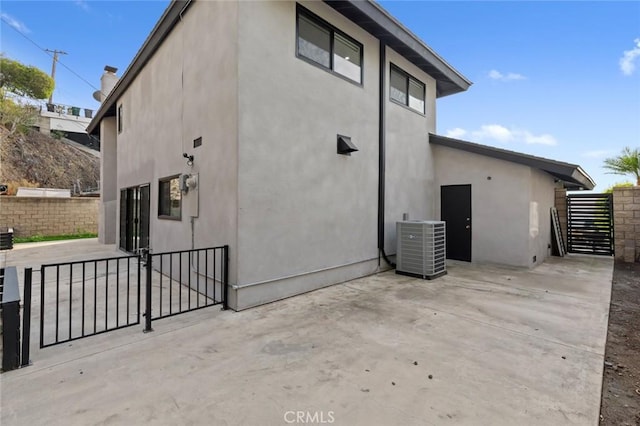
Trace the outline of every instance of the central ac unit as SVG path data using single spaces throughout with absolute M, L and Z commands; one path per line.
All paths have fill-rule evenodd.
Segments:
M 396 273 L 427 279 L 433 279 L 446 274 L 446 230 L 444 221 L 402 221 L 396 223 L 397 235 Z

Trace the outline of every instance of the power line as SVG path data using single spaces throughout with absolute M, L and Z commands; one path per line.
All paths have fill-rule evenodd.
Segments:
M 37 43 L 25 34 L 13 26 L 4 16 L 0 16 L 0 18 L 4 23 L 15 31 L 33 44 L 39 49 L 49 56 L 55 59 L 54 55 L 53 55 L 46 49 L 42 47 Z M 61 61 L 57 60 L 58 63 L 70 72 L 88 85 L 92 88 L 96 90 L 100 91 L 100 89 L 96 87 L 91 83 L 83 77 L 77 73 Z

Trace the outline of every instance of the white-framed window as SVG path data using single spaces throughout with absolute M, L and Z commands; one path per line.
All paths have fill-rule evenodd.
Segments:
M 411 109 L 425 115 L 425 84 L 410 75 L 393 64 L 391 64 L 390 73 L 390 99 Z
M 173 176 L 167 177 L 159 180 L 158 217 L 162 219 L 181 220 L 181 200 L 180 179 L 180 175 Z
M 299 58 L 339 75 L 358 84 L 362 84 L 363 45 L 339 30 L 301 6 L 297 4 L 297 33 L 296 54 Z

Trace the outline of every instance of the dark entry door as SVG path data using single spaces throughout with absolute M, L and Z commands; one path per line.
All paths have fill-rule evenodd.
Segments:
M 446 221 L 446 251 L 448 259 L 467 261 L 471 262 L 471 237 L 472 227 L 471 204 L 471 185 L 449 185 L 445 186 L 441 186 L 441 220 Z
M 128 252 L 134 253 L 143 248 L 148 248 L 149 242 L 150 193 L 148 184 L 140 186 L 123 189 L 120 192 L 120 248 Z

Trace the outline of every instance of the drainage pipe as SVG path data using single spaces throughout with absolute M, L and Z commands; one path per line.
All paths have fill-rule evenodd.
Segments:
M 385 209 L 385 116 L 385 87 L 386 53 L 386 44 L 380 39 L 380 55 L 379 78 L 379 168 L 378 203 L 378 247 L 380 255 L 389 266 L 395 268 L 396 264 L 389 260 L 385 252 L 384 245 Z

